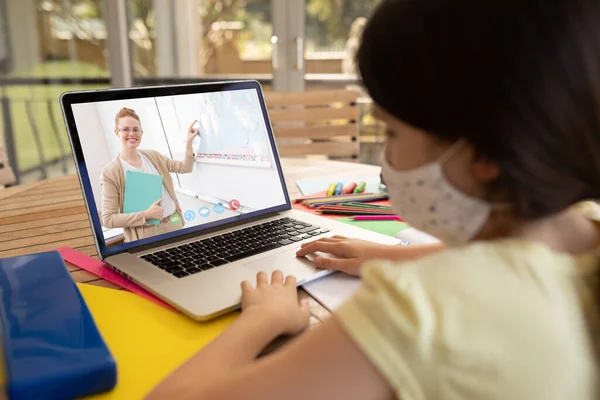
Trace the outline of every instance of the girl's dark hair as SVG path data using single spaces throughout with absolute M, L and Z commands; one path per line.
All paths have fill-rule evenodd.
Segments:
M 358 71 L 365 87 L 376 104 L 398 119 L 449 141 L 465 138 L 485 157 L 499 165 L 501 172 L 497 185 L 521 217 L 535 219 L 558 212 L 581 200 L 600 198 L 600 0 L 384 0 L 366 26 L 357 57 Z

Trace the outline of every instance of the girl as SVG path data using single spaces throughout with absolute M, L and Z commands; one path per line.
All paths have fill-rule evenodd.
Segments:
M 103 226 L 110 228 L 123 228 L 125 243 L 181 229 L 184 223 L 182 212 L 176 196 L 172 179 L 170 173 L 189 173 L 193 171 L 194 155 L 192 149 L 192 142 L 199 133 L 193 126 L 196 121 L 189 126 L 186 143 L 186 155 L 184 161 L 171 160 L 154 150 L 138 150 L 142 140 L 143 132 L 140 119 L 134 110 L 123 107 L 115 117 L 115 134 L 121 143 L 121 151 L 114 161 L 105 166 L 101 175 L 102 195 L 102 211 L 101 218 Z M 134 213 L 123 213 L 125 182 L 125 174 L 126 170 L 130 170 L 159 175 L 163 176 L 163 185 L 162 198 L 154 203 L 146 210 Z M 159 226 L 149 224 L 149 219 L 160 219 Z
M 274 272 L 270 278 L 259 272 L 255 289 L 249 282 L 242 282 L 242 313 L 232 326 L 157 387 L 149 398 L 340 399 L 567 399 L 599 399 L 598 342 L 599 334 L 599 206 L 586 200 L 600 197 L 600 2 L 593 0 L 384 0 L 367 24 L 357 58 L 360 75 L 377 108 L 378 117 L 387 124 L 389 136 L 382 159 L 384 177 L 394 207 L 408 223 L 443 240 L 451 248 L 407 262 L 371 261 L 361 271 L 364 286 L 329 320 L 297 338 L 276 353 L 256 359 L 262 348 L 279 334 L 294 334 L 306 328 L 309 312 L 297 302 L 294 278 Z

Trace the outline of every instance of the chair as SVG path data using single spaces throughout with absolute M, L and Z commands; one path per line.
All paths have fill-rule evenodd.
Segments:
M 14 173 L 8 162 L 8 158 L 3 148 L 0 146 L 0 186 L 4 186 L 6 187 L 14 185 L 16 182 L 16 178 Z
M 306 158 L 318 156 L 338 160 L 359 162 L 359 134 L 358 125 L 359 113 L 357 105 L 357 93 L 346 90 L 329 90 L 327 91 L 290 92 L 265 92 L 264 95 L 275 137 L 280 155 L 284 157 L 299 157 Z

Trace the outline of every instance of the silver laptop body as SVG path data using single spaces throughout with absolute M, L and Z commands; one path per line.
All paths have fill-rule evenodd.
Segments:
M 76 92 L 65 93 L 61 98 L 61 104 L 99 256 L 113 269 L 196 320 L 207 320 L 238 308 L 240 304 L 240 284 L 244 279 L 254 283 L 258 271 L 269 273 L 278 268 L 286 275 L 294 275 L 300 285 L 330 273 L 326 270 L 318 270 L 309 259 L 294 256 L 302 243 L 327 236 L 340 235 L 387 244 L 398 244 L 397 239 L 364 230 L 329 219 L 292 209 L 260 86 L 256 81 L 233 82 Z M 183 229 L 149 238 L 116 245 L 107 244 L 101 218 L 97 171 L 98 147 L 89 144 L 105 133 L 107 143 L 112 147 L 110 122 L 114 123 L 114 114 L 109 113 L 122 105 L 151 104 L 150 99 L 154 99 L 163 125 L 160 129 L 167 133 L 168 117 L 176 123 L 177 103 L 183 111 L 196 97 L 201 100 L 214 118 L 219 119 L 219 107 L 233 107 L 236 111 L 228 114 L 232 118 L 245 118 L 247 129 L 255 128 L 253 124 L 248 125 L 248 115 L 260 115 L 267 151 L 267 156 L 261 161 L 258 156 L 245 160 L 226 160 L 224 155 L 197 152 L 203 157 L 194 166 L 195 172 L 209 165 L 211 170 L 228 169 L 224 176 L 213 179 L 224 192 L 230 190 L 226 180 L 235 180 L 234 168 L 251 175 L 260 169 L 272 174 L 272 182 L 255 182 L 258 189 L 262 183 L 273 193 L 279 193 L 270 207 L 245 207 L 243 200 L 236 205 L 211 195 L 198 195 L 192 199 L 210 205 L 194 211 L 194 221 L 186 221 L 191 214 L 185 213 L 186 224 Z M 187 187 L 195 187 L 194 176 L 175 177 L 179 185 L 176 198 L 190 203 Z M 94 118 L 100 119 L 105 129 L 89 125 Z M 201 120 L 205 117 L 203 105 L 197 112 Z M 215 210 L 222 205 L 225 213 L 217 215 Z M 213 219 L 202 220 L 204 213 L 210 213 Z M 236 104 L 236 96 L 242 95 L 240 105 Z M 200 128 L 207 131 L 210 121 Z M 160 138 L 160 130 L 156 130 L 155 137 Z M 178 142 L 168 136 L 167 142 Z M 200 174 L 198 180 L 209 178 Z M 268 167 L 260 163 L 267 159 Z

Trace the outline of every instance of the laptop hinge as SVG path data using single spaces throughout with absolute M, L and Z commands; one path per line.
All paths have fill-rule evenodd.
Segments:
M 140 246 L 126 250 L 130 253 L 134 253 L 143 252 L 155 248 L 191 239 L 208 234 L 243 225 L 258 221 L 271 217 L 279 215 L 281 211 L 275 212 L 264 214 L 239 221 L 236 221 L 199 231 L 163 240 Z

